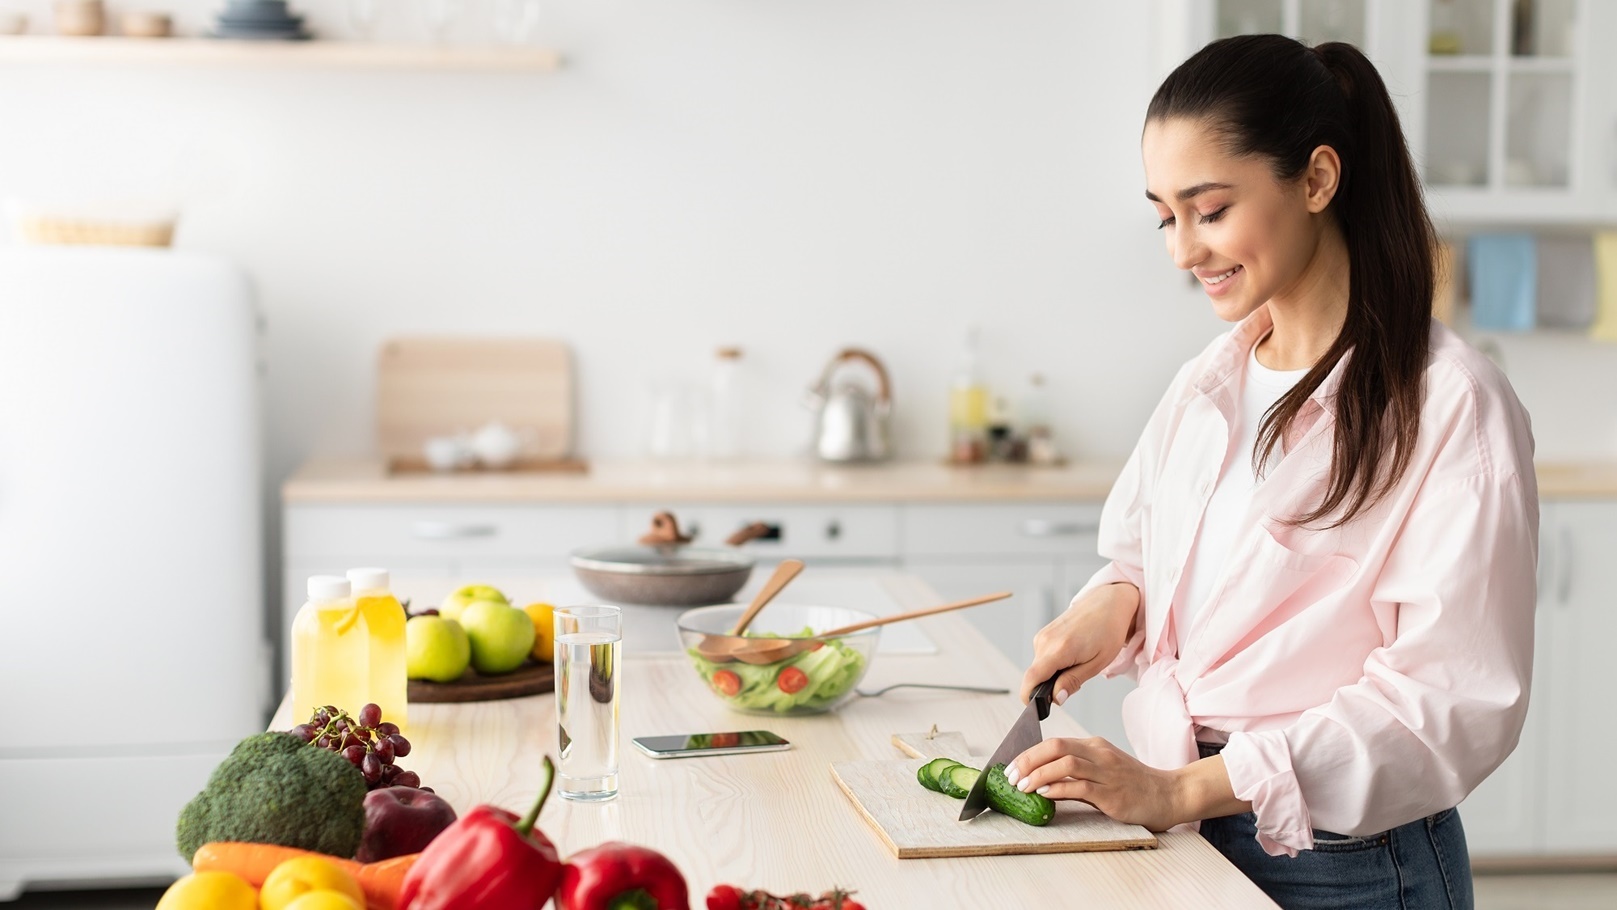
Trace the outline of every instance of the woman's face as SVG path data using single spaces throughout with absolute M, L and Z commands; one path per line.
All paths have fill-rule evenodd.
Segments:
M 1302 296 L 1318 275 L 1311 275 L 1324 219 L 1314 217 L 1308 177 L 1287 184 L 1278 181 L 1266 159 L 1229 157 L 1212 131 L 1199 121 L 1178 118 L 1148 122 L 1142 140 L 1147 197 L 1155 208 L 1169 253 L 1177 267 L 1193 272 L 1209 297 L 1220 320 L 1237 322 L 1271 299 L 1280 304 Z

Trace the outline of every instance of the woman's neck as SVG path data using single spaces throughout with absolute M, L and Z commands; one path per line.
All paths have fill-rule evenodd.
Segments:
M 1255 354 L 1260 364 L 1270 369 L 1281 371 L 1307 369 L 1320 360 L 1339 336 L 1347 314 L 1350 279 L 1350 261 L 1345 241 L 1339 228 L 1332 224 L 1323 231 L 1314 256 L 1295 285 L 1286 292 L 1269 299 L 1268 306 L 1274 325 L 1272 331 L 1258 343 Z

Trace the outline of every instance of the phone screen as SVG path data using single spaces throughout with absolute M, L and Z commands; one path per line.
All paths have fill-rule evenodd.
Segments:
M 790 747 L 790 742 L 770 731 L 755 730 L 749 731 L 635 737 L 633 743 L 642 751 L 654 757 L 691 756 L 709 754 L 726 754 L 739 752 L 783 750 Z

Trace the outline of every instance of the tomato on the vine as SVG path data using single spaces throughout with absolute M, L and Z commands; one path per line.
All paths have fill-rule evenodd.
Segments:
M 794 694 L 802 690 L 808 684 L 808 679 L 804 671 L 797 667 L 787 667 L 781 671 L 777 679 L 777 686 L 784 692 L 788 694 Z

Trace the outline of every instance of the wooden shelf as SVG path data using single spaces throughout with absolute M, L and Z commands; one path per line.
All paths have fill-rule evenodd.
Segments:
M 53 63 L 88 64 L 369 69 L 415 69 L 481 71 L 555 71 L 563 63 L 557 51 L 541 48 L 471 47 L 355 43 L 320 40 L 298 41 L 263 41 L 192 38 L 147 39 L 115 37 L 72 38 L 45 36 L 0 37 L 0 63 Z

